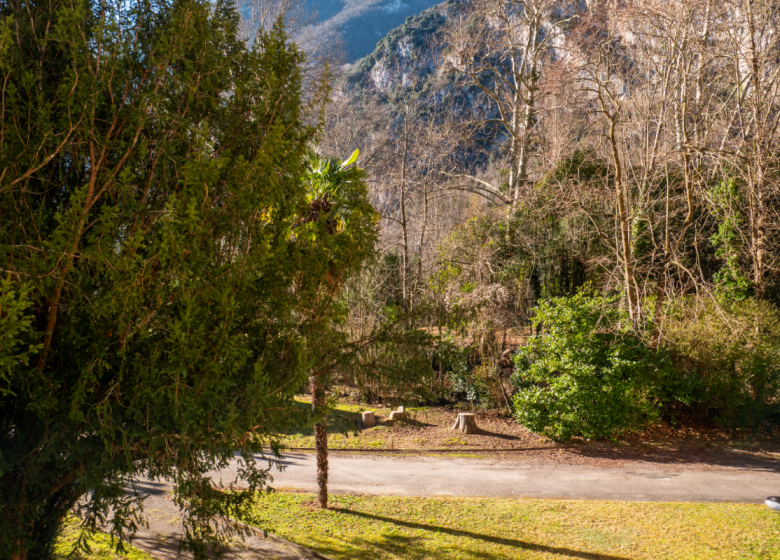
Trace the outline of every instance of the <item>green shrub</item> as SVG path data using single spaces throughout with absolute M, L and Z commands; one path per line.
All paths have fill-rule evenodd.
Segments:
M 434 359 L 440 370 L 439 378 L 444 393 L 451 401 L 466 402 L 473 408 L 477 405 L 484 408 L 501 408 L 508 405 L 508 398 L 497 362 L 496 355 L 500 355 L 500 342 L 495 339 L 496 331 L 484 323 L 469 332 L 473 342 L 465 345 L 450 336 L 445 337 L 440 340 L 435 350 Z
M 436 349 L 435 358 L 444 374 L 442 379 L 447 385 L 451 395 L 457 398 L 463 398 L 472 405 L 485 397 L 486 391 L 484 380 L 472 366 L 470 357 L 474 351 L 473 347 L 460 345 L 451 337 L 445 337 L 439 343 Z
M 692 298 L 678 298 L 671 306 L 664 332 L 665 341 L 671 352 L 674 368 L 667 376 L 659 380 L 657 395 L 665 409 L 687 411 L 699 420 L 714 420 L 727 427 L 742 428 L 757 428 L 773 415 L 780 388 L 780 314 L 770 303 L 748 300 L 719 304 L 711 300 Z
M 610 437 L 620 432 L 639 429 L 657 417 L 657 410 L 649 398 L 653 380 L 659 373 L 655 363 L 665 362 L 652 353 L 631 329 L 627 316 L 618 306 L 615 299 L 578 294 L 574 296 L 550 299 L 537 307 L 534 322 L 535 327 L 543 326 L 545 333 L 531 338 L 515 357 L 516 371 L 512 379 L 515 388 L 514 405 L 518 421 L 530 429 L 556 439 L 565 440 L 577 435 L 592 438 Z

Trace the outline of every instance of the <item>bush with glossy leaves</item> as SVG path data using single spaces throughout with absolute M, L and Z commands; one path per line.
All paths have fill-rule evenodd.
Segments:
M 590 438 L 606 438 L 622 432 L 639 429 L 657 417 L 657 410 L 649 398 L 653 380 L 657 374 L 656 358 L 632 329 L 627 316 L 617 305 L 614 298 L 596 297 L 580 293 L 571 297 L 554 298 L 546 301 L 536 308 L 534 323 L 536 328 L 543 327 L 543 334 L 532 337 L 514 358 L 517 368 L 511 380 L 515 388 L 514 405 L 517 420 L 530 429 L 558 440 L 567 440 L 575 436 Z

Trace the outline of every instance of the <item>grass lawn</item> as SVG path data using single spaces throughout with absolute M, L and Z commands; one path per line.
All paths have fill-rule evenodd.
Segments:
M 513 499 L 332 496 L 330 511 L 311 509 L 312 494 L 279 492 L 260 496 L 248 523 L 337 559 L 515 559 L 551 559 L 572 558 L 602 560 L 637 559 L 780 559 L 780 516 L 762 505 L 666 503 Z
M 89 553 L 80 550 L 69 557 L 74 560 L 154 560 L 153 557 L 138 549 L 129 545 L 125 544 L 126 555 L 116 554 L 115 545 L 109 535 L 101 533 L 96 533 L 88 540 Z M 55 560 L 66 560 L 69 554 L 73 551 L 79 536 L 79 525 L 75 517 L 71 516 L 67 519 L 55 544 Z

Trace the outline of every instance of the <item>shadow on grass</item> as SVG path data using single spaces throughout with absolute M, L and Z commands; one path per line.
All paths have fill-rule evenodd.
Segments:
M 495 432 L 491 432 L 483 429 L 479 429 L 476 433 L 478 435 L 482 435 L 495 438 L 507 440 L 520 440 L 521 438 L 514 435 Z
M 330 412 L 328 416 L 328 433 L 332 435 L 340 435 L 360 432 L 366 430 L 362 425 L 362 414 L 359 412 L 353 412 L 339 409 L 335 409 Z M 390 428 L 397 425 L 405 425 L 419 428 L 436 426 L 434 424 L 428 423 L 412 418 L 407 418 L 403 420 L 390 420 L 386 418 L 378 417 L 376 427 Z M 303 436 L 308 437 L 313 435 L 313 426 L 303 423 L 299 426 L 281 433 L 287 436 Z M 310 412 L 311 405 L 307 403 L 295 402 L 294 407 L 299 410 L 306 413 Z
M 333 511 L 362 518 L 379 521 L 414 529 L 418 529 L 460 537 L 468 538 L 519 549 L 560 555 L 587 560 L 631 560 L 626 557 L 597 553 L 584 552 L 561 547 L 554 547 L 513 539 L 509 539 L 432 525 L 404 521 L 397 519 L 374 515 L 343 508 L 333 508 Z
M 393 426 L 398 424 L 402 425 L 406 425 L 419 428 L 435 426 L 436 425 L 409 418 L 401 420 L 384 420 L 381 425 Z
M 566 452 L 593 459 L 603 459 L 673 465 L 699 464 L 779 473 L 780 469 L 780 460 L 774 457 L 733 447 L 719 446 L 706 446 L 698 444 L 679 443 L 662 446 L 636 444 L 624 446 L 615 446 L 608 443 L 592 442 L 566 447 Z
M 361 413 L 336 409 L 331 412 L 328 417 L 328 434 L 337 434 L 354 433 L 360 429 L 361 421 L 362 417 Z M 313 436 L 313 426 L 307 421 L 302 421 L 298 427 L 282 432 L 283 435 L 290 436 L 296 435 L 303 436 Z M 293 403 L 294 408 L 301 412 L 308 414 L 311 412 L 311 404 L 297 401 Z
M 517 558 L 516 553 L 497 553 L 481 550 L 465 550 L 461 547 L 439 544 L 433 550 L 427 538 L 384 534 L 372 539 L 359 539 L 352 538 L 335 547 L 332 542 L 315 540 L 317 549 L 334 557 L 348 558 L 352 560 L 373 560 L 377 558 L 399 558 L 405 560 L 417 560 L 448 559 L 454 557 L 472 560 L 513 560 Z
M 180 535 L 157 535 L 142 534 L 133 537 L 131 545 L 151 555 L 156 559 L 161 560 L 173 560 L 185 558 L 189 556 L 186 552 L 182 553 L 180 546 Z

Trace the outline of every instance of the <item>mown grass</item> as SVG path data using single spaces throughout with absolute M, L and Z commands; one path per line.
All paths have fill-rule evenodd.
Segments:
M 780 517 L 762 505 L 666 503 L 511 499 L 332 496 L 329 511 L 310 508 L 314 495 L 279 492 L 259 497 L 251 515 L 246 521 L 284 538 L 314 549 L 335 559 L 472 559 L 476 560 L 577 558 L 598 560 L 647 559 L 780 559 Z
M 374 449 L 390 449 L 391 446 L 389 441 L 379 440 L 368 440 L 364 437 L 360 438 L 350 434 L 331 434 L 328 435 L 328 448 L 332 450 L 338 450 L 361 449 L 365 448 Z M 300 448 L 313 449 L 315 444 L 313 435 L 292 434 L 284 436 L 281 440 L 285 447 L 290 448 Z
M 390 439 L 384 440 L 389 432 L 388 426 L 378 426 L 364 430 L 359 429 L 360 423 L 362 406 L 348 403 L 339 403 L 337 407 L 331 412 L 328 418 L 328 448 L 333 449 L 340 449 L 344 450 L 366 448 L 375 449 L 392 448 Z M 286 434 L 281 435 L 280 440 L 286 448 L 314 448 L 313 430 L 311 426 L 306 426 Z M 303 400 L 297 400 L 296 406 L 307 409 L 310 404 Z
M 87 543 L 90 550 L 88 552 L 75 548 L 80 534 L 79 523 L 75 517 L 70 516 L 63 525 L 59 536 L 55 544 L 54 553 L 54 559 L 59 560 L 71 559 L 76 560 L 154 560 L 153 557 L 140 550 L 125 543 L 125 554 L 115 553 L 116 543 L 109 535 L 102 533 L 95 533 L 90 536 Z

